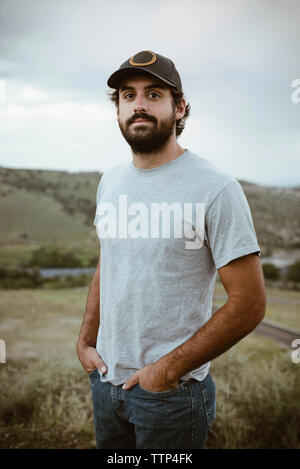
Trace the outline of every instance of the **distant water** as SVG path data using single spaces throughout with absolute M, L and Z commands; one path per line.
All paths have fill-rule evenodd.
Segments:
M 271 263 L 276 267 L 280 269 L 286 268 L 295 262 L 295 259 L 285 258 L 273 256 L 269 256 L 271 257 L 265 257 L 261 258 L 262 265 L 264 263 Z
M 41 268 L 40 271 L 41 276 L 45 278 L 50 278 L 59 275 L 67 275 L 74 276 L 82 274 L 93 274 L 96 270 L 96 268 Z

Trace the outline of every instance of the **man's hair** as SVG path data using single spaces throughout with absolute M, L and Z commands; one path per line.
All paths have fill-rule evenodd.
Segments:
M 191 107 L 189 103 L 186 106 L 184 116 L 176 121 L 176 138 L 180 136 L 185 127 L 185 123 L 190 114 L 190 111 Z M 173 99 L 173 104 L 175 108 L 177 107 L 184 95 L 181 91 L 176 90 L 172 87 L 166 86 L 166 88 L 169 88 L 171 92 Z M 107 93 L 110 99 L 115 105 L 118 109 L 119 103 L 119 89 L 116 89 L 115 91 Z

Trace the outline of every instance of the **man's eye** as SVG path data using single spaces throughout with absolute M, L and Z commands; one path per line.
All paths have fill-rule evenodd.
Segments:
M 124 99 L 128 99 L 129 98 L 130 100 L 133 95 L 133 93 L 129 93 L 125 95 L 124 98 Z
M 152 93 L 149 93 L 149 96 L 152 100 L 152 98 L 159 97 L 158 93 L 154 92 L 150 92 Z

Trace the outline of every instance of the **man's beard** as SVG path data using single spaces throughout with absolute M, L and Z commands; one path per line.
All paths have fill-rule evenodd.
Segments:
M 167 143 L 174 130 L 174 126 L 176 122 L 175 115 L 175 109 L 168 119 L 160 121 L 159 126 L 156 118 L 144 113 L 136 113 L 129 119 L 123 125 L 118 118 L 119 126 L 123 136 L 134 152 L 140 154 L 158 153 Z M 132 122 L 135 122 L 139 117 L 152 122 L 149 124 L 145 124 L 141 123 L 140 125 L 132 126 Z

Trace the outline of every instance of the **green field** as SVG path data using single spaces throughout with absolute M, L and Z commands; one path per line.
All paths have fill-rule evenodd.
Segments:
M 75 347 L 84 311 L 88 287 L 60 290 L 34 290 L 0 291 L 0 338 L 5 340 L 7 348 L 7 363 L 0 365 L 1 392 L 0 411 L 0 448 L 95 448 L 91 394 L 89 381 L 76 356 Z M 217 418 L 211 429 L 207 442 L 207 448 L 300 448 L 300 364 L 292 363 L 290 350 L 280 347 L 271 339 L 252 333 L 211 363 L 211 374 L 217 385 Z M 269 318 L 299 327 L 300 304 L 290 313 L 285 304 L 278 303 Z M 268 295 L 283 300 L 300 299 L 297 292 L 268 290 Z M 222 294 L 222 285 L 217 283 L 215 293 Z M 218 300 L 220 305 L 226 301 Z
M 267 294 L 266 319 L 277 322 L 288 327 L 290 327 L 300 331 L 300 291 L 278 289 L 270 286 L 266 288 Z M 226 292 L 221 282 L 217 280 L 215 287 L 213 303 L 218 307 L 225 303 L 227 296 Z
M 47 245 L 57 246 L 75 252 L 84 261 L 98 254 L 99 244 L 93 223 L 96 207 L 96 197 L 97 187 L 101 177 L 101 173 L 70 173 L 62 171 L 34 170 L 20 170 L 5 168 L 0 168 L 0 212 L 1 216 L 0 231 L 0 266 L 18 266 L 29 260 L 32 252 L 39 247 Z
M 93 221 L 95 215 L 97 187 L 101 178 L 101 173 L 91 172 L 70 173 L 65 171 L 33 170 L 6 168 L 0 167 L 0 212 L 1 216 L 0 231 L 0 264 L 17 265 L 30 255 L 30 251 L 46 244 L 53 244 L 79 251 L 86 250 L 91 258 L 97 245 L 97 241 Z M 300 227 L 299 208 L 300 192 L 299 187 L 289 189 L 264 187 L 244 181 L 240 181 L 248 201 L 251 210 L 259 244 L 264 256 L 300 248 Z

